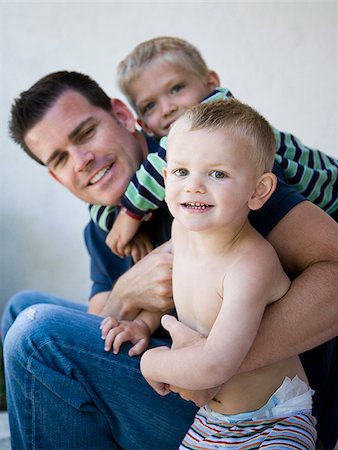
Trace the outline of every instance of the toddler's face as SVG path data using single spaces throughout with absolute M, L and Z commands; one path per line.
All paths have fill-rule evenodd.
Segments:
M 193 231 L 207 231 L 219 229 L 242 223 L 249 211 L 249 202 L 255 190 L 258 178 L 256 169 L 248 155 L 248 145 L 245 139 L 234 135 L 223 129 L 211 130 L 190 130 L 190 121 L 181 122 L 169 133 L 167 153 L 167 166 L 164 172 L 166 184 L 166 201 L 172 215 L 186 228 Z
M 155 61 L 138 79 L 131 83 L 130 92 L 136 106 L 138 115 L 138 122 L 141 126 L 148 134 L 159 138 L 168 134 L 169 128 L 174 121 L 186 111 L 186 109 L 201 102 L 213 89 L 219 85 L 218 75 L 214 72 L 210 71 L 204 80 L 203 79 L 177 63 L 168 62 L 158 63 Z

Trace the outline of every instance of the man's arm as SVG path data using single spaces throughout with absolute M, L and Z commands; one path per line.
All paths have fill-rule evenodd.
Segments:
M 310 202 L 305 201 L 296 206 L 276 225 L 267 238 L 276 250 L 286 271 L 299 274 L 293 281 L 287 294 L 279 301 L 267 307 L 255 341 L 241 367 L 240 372 L 252 370 L 275 362 L 293 355 L 302 353 L 327 341 L 337 335 L 338 317 L 338 225 L 325 213 Z

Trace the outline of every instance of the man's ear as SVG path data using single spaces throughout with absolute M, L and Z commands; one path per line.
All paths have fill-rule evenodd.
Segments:
M 153 137 L 154 137 L 154 133 L 152 131 L 141 118 L 138 117 L 137 120 L 137 122 L 139 125 L 145 132 L 148 136 Z
M 111 99 L 111 107 L 113 116 L 115 117 L 117 121 L 129 131 L 133 134 L 136 130 L 136 125 L 135 118 L 132 112 L 125 103 L 118 99 L 114 98 L 115 99 Z
M 207 85 L 210 92 L 211 92 L 218 87 L 220 87 L 220 79 L 218 75 L 215 71 L 211 70 L 209 70 L 207 74 Z
M 270 197 L 275 190 L 277 185 L 277 179 L 275 175 L 270 172 L 265 173 L 258 179 L 255 190 L 252 196 L 249 200 L 248 205 L 251 210 L 256 210 L 262 207 L 264 204 Z

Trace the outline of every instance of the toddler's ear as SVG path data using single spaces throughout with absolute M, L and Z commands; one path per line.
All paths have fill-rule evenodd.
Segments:
M 147 125 L 141 118 L 137 118 L 136 120 L 138 124 L 145 132 L 148 136 L 153 137 L 154 137 L 154 133 L 152 131 Z
M 271 172 L 267 172 L 262 175 L 257 182 L 255 190 L 252 196 L 249 200 L 248 205 L 251 210 L 256 210 L 262 207 L 264 204 L 270 197 L 275 190 L 277 185 L 277 179 L 275 175 Z
M 163 169 L 163 173 L 162 171 L 163 175 L 164 183 L 166 183 L 167 175 L 167 169 L 165 166 Z

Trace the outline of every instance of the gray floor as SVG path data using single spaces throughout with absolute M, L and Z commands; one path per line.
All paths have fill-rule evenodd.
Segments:
M 0 449 L 3 450 L 10 450 L 10 437 L 8 423 L 8 417 L 6 412 L 0 412 Z

